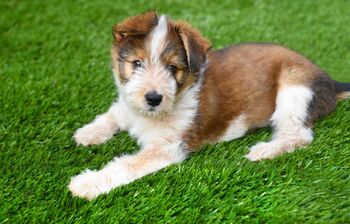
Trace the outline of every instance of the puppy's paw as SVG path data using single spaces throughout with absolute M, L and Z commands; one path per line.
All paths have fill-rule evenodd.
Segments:
M 276 145 L 270 142 L 266 143 L 264 142 L 262 142 L 252 147 L 247 155 L 245 155 L 246 158 L 252 161 L 260 161 L 266 159 L 270 159 L 274 158 L 278 154 L 276 150 Z
M 83 126 L 85 127 L 80 128 L 75 132 L 74 137 L 75 142 L 79 145 L 87 146 L 90 145 L 99 144 L 103 143 L 113 136 L 113 133 L 110 132 L 99 125 L 93 124 L 94 123 Z
M 70 182 L 68 186 L 68 188 L 72 193 L 73 196 L 84 198 L 88 200 L 91 200 L 95 198 L 101 194 L 105 192 L 105 190 L 103 184 L 102 179 L 98 172 L 94 171 L 87 170 L 87 171 L 79 175 L 72 177 Z

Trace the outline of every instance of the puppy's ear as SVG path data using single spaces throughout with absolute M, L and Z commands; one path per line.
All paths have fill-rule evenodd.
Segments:
M 116 44 L 120 44 L 125 40 L 128 38 L 133 36 L 144 35 L 151 31 L 157 24 L 158 22 L 158 18 L 156 12 L 152 10 L 153 11 L 148 11 L 139 15 L 131 17 L 128 18 L 113 27 L 113 32 L 112 32 L 114 40 Z
M 198 73 L 204 64 L 206 60 L 206 55 L 208 51 L 211 47 L 211 43 L 206 39 L 195 29 L 185 22 L 175 22 L 175 29 L 181 39 L 186 52 L 188 66 L 191 73 Z

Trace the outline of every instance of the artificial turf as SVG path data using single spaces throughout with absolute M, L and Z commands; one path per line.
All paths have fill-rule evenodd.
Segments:
M 349 0 L 289 1 L 200 1 L 130 1 L 104 0 L 84 1 L 53 0 L 41 1 L 0 0 L 0 194 L 0 223 L 350 223 L 350 100 L 340 102 L 336 111 L 316 124 L 314 142 L 308 147 L 272 160 L 258 163 L 249 162 L 243 156 L 257 141 L 266 140 L 271 136 L 268 129 L 261 130 L 235 141 L 208 146 L 179 165 L 174 165 L 115 190 L 90 202 L 72 197 L 66 186 L 72 176 L 87 168 L 94 169 L 100 168 L 118 154 L 137 150 L 137 144 L 124 132 L 102 145 L 89 147 L 76 146 L 71 137 L 75 130 L 93 119 L 95 115 L 104 112 L 116 97 L 116 90 L 110 70 L 109 49 L 111 45 L 111 27 L 126 17 L 153 8 L 174 18 L 189 21 L 213 42 L 215 48 L 242 42 L 272 42 L 279 43 L 301 52 L 330 73 L 332 77 L 340 81 L 350 81 L 350 4 Z

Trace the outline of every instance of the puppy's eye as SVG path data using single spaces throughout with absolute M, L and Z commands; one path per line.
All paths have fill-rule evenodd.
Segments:
M 169 65 L 165 68 L 172 74 L 175 74 L 177 70 L 177 67 L 174 65 Z
M 136 60 L 132 62 L 133 68 L 136 69 L 143 67 L 142 66 L 142 64 L 140 60 Z

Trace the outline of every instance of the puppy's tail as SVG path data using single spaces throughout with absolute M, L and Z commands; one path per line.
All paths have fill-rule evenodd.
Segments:
M 350 98 L 350 83 L 346 83 L 334 81 L 334 84 L 336 95 L 337 100 L 343 100 L 349 98 Z

